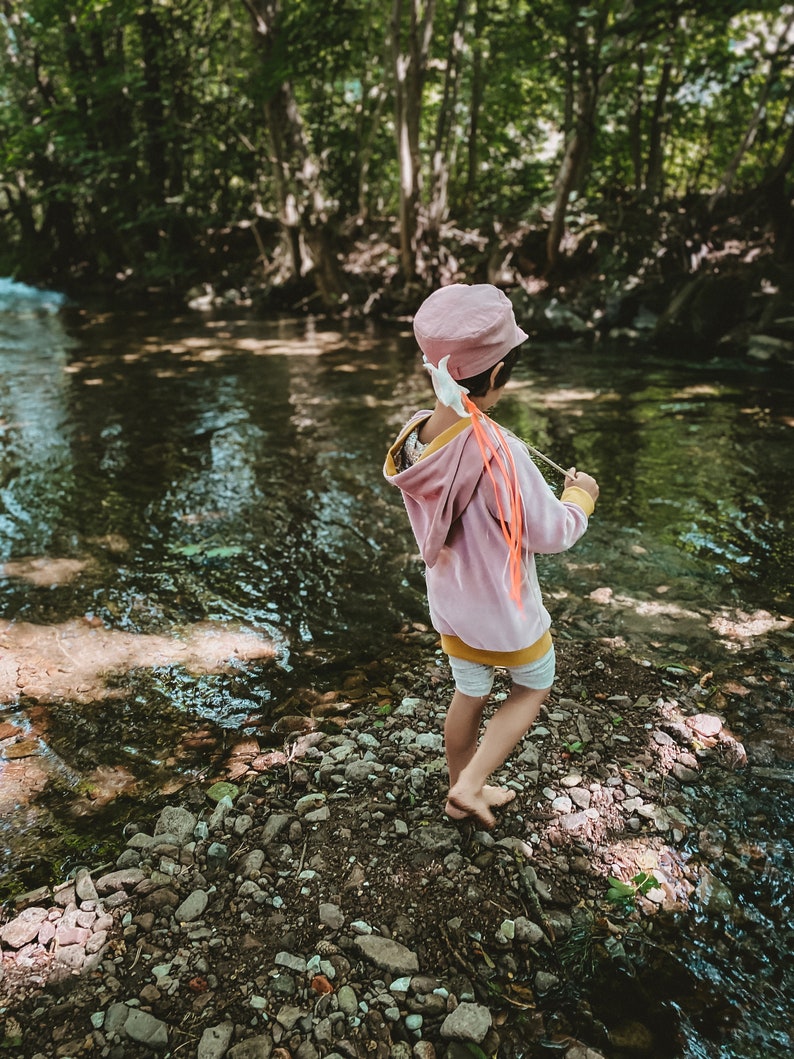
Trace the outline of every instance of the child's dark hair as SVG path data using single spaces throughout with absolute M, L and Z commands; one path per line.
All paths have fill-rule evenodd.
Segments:
M 491 367 L 470 378 L 458 380 L 460 386 L 464 387 L 468 390 L 471 397 L 480 397 L 485 395 L 491 387 L 490 379 L 494 364 Z M 521 347 L 515 347 L 507 353 L 500 359 L 504 362 L 494 382 L 494 390 L 502 387 L 509 381 Z

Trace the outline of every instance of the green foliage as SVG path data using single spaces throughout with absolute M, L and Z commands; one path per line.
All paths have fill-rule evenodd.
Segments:
M 643 896 L 658 885 L 654 876 L 650 872 L 640 871 L 627 883 L 612 876 L 608 877 L 609 887 L 606 897 L 611 903 L 624 906 L 633 904 L 638 896 Z
M 397 214 L 399 170 L 394 118 L 394 70 L 390 55 L 391 5 L 374 6 L 361 0 L 282 0 L 265 55 L 246 4 L 209 0 L 85 0 L 73 6 L 45 0 L 7 0 L 0 18 L 0 268 L 35 277 L 125 275 L 162 286 L 206 277 L 214 263 L 196 253 L 208 230 L 283 210 L 282 177 L 309 203 L 319 201 L 337 229 L 361 213 L 389 221 Z M 577 206 L 598 196 L 712 193 L 734 158 L 736 188 L 754 187 L 783 154 L 794 82 L 779 4 L 679 0 L 669 6 L 638 0 L 628 8 L 617 0 L 469 3 L 464 21 L 454 105 L 446 111 L 447 58 L 457 6 L 454 0 L 438 0 L 426 76 L 418 100 L 423 196 L 434 195 L 437 130 L 449 122 L 439 159 L 448 176 L 449 211 L 456 222 L 485 230 L 538 215 L 554 203 L 565 142 L 582 120 L 592 129 L 574 181 Z M 295 103 L 291 130 L 268 127 L 268 105 L 287 85 Z M 292 172 L 279 173 L 273 147 L 280 137 Z M 582 110 L 588 97 L 594 106 L 592 119 Z M 286 144 L 299 130 L 304 142 Z

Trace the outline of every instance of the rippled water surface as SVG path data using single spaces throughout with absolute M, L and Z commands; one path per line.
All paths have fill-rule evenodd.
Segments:
M 269 734 L 274 722 L 327 692 L 354 687 L 365 665 L 371 681 L 387 680 L 404 648 L 395 633 L 426 618 L 421 574 L 398 495 L 380 476 L 384 451 L 393 433 L 429 393 L 408 329 L 302 321 L 115 313 L 92 316 L 8 284 L 0 290 L 0 538 L 4 708 L 0 721 L 0 849 L 6 894 L 35 885 L 83 858 L 101 856 L 104 837 L 145 798 L 210 771 L 234 734 Z M 605 636 L 655 665 L 701 663 L 722 674 L 752 670 L 754 658 L 783 677 L 791 674 L 793 375 L 780 366 L 717 359 L 689 361 L 684 350 L 653 354 L 619 342 L 590 349 L 562 344 L 531 347 L 499 409 L 499 419 L 565 466 L 573 464 L 598 476 L 603 493 L 589 532 L 573 553 L 541 561 L 547 601 L 567 636 Z M 647 956 L 645 974 L 657 977 L 691 1033 L 678 1055 L 768 1056 L 788 1041 L 789 972 L 774 938 L 788 940 L 793 877 L 789 815 L 793 755 L 762 772 L 725 780 L 723 827 L 747 857 L 736 856 L 733 912 L 692 921 L 685 959 Z M 740 1045 L 712 1024 L 737 1018 L 742 1005 L 764 1007 Z M 713 980 L 726 982 L 726 1010 L 713 1010 Z M 751 851 L 763 847 L 763 871 Z

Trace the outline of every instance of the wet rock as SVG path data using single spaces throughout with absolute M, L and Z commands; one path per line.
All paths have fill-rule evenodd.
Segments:
M 638 1021 L 630 1021 L 610 1028 L 610 1043 L 618 1050 L 627 1052 L 632 1055 L 648 1055 L 653 1053 L 655 1045 L 653 1036 L 648 1028 Z
M 702 868 L 697 888 L 697 895 L 706 910 L 713 914 L 723 914 L 731 911 L 735 902 L 730 888 L 721 881 L 710 871 L 706 868 Z

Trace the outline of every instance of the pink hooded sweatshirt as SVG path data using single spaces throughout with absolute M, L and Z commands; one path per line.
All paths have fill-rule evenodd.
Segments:
M 574 485 L 557 499 L 532 460 L 523 442 L 510 432 L 489 422 L 487 428 L 498 446 L 509 446 L 515 464 L 524 513 L 521 553 L 520 605 L 512 598 L 507 545 L 500 525 L 494 483 L 488 475 L 468 416 L 430 443 L 416 463 L 400 471 L 400 451 L 408 434 L 432 413 L 421 410 L 406 424 L 387 454 L 384 470 L 385 478 L 401 490 L 411 524 L 426 567 L 427 594 L 432 624 L 441 635 L 443 649 L 450 655 L 488 664 L 519 665 L 540 658 L 551 645 L 551 618 L 542 601 L 534 555 L 558 553 L 568 549 L 585 533 L 595 503 L 588 493 Z M 507 486 L 494 468 L 504 512 L 510 512 Z

